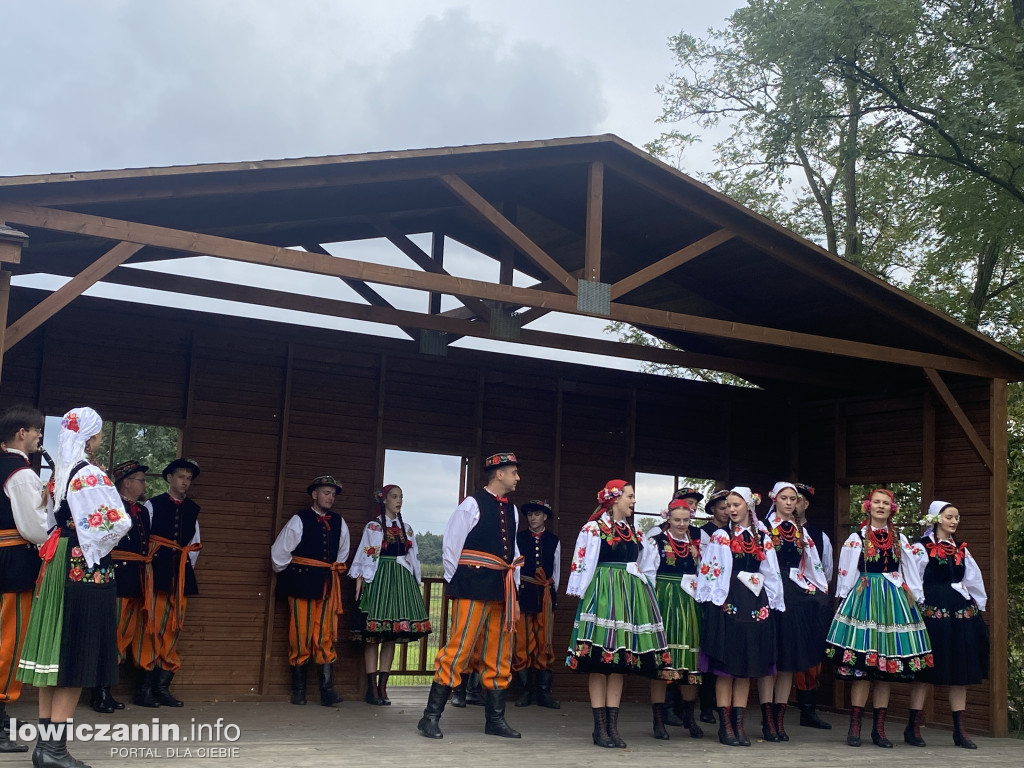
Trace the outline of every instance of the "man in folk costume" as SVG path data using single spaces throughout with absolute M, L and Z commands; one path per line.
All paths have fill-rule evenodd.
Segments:
M 833 575 L 834 565 L 832 544 L 826 533 L 819 527 L 807 522 L 807 512 L 814 497 L 814 487 L 801 483 L 795 483 L 798 494 L 798 499 L 794 517 L 807 531 L 814 542 L 821 559 L 826 581 L 830 583 Z M 798 706 L 801 712 L 800 725 L 820 729 L 832 729 L 831 724 L 821 719 L 816 711 L 816 690 L 819 686 L 820 663 L 809 669 L 793 674 Z
M 169 686 L 180 665 L 177 643 L 184 620 L 188 597 L 199 594 L 194 569 L 201 547 L 198 520 L 200 507 L 187 495 L 192 483 L 200 473 L 199 465 L 190 459 L 178 458 L 163 469 L 162 477 L 168 484 L 168 491 L 149 500 L 144 505 L 150 516 L 149 550 L 152 556 L 153 594 L 151 601 L 152 610 L 148 617 L 136 660 L 147 672 L 136 695 L 135 702 L 143 706 L 154 706 L 143 702 L 153 699 L 161 706 L 180 707 L 184 704 L 170 693 Z
M 553 616 L 560 578 L 560 543 L 557 536 L 546 529 L 546 524 L 553 513 L 549 502 L 541 500 L 530 500 L 520 509 L 526 517 L 528 529 L 519 531 L 517 538 L 518 548 L 524 559 L 520 574 L 519 602 L 520 616 L 517 626 L 515 651 L 512 668 L 518 675 L 523 687 L 522 694 L 516 703 L 516 707 L 527 706 L 535 702 L 542 707 L 560 709 L 560 705 L 551 695 L 554 656 L 552 645 Z
M 311 660 L 321 668 L 320 683 L 321 705 L 331 707 L 342 700 L 333 687 L 333 662 L 337 659 L 336 646 L 338 617 L 342 611 L 340 578 L 346 569 L 345 563 L 350 553 L 350 533 L 344 520 L 331 509 L 342 487 L 331 475 L 316 477 L 307 489 L 312 501 L 310 506 L 292 517 L 282 530 L 271 548 L 272 567 L 277 574 L 277 592 L 287 598 L 289 613 L 289 663 L 292 669 L 292 685 L 291 704 L 306 705 L 306 667 Z
M 150 515 L 139 500 L 145 495 L 147 467 L 134 459 L 115 465 L 110 474 L 131 522 L 131 528 L 110 554 L 114 562 L 118 602 L 117 646 L 119 663 L 125 663 L 130 647 L 136 664 L 142 671 L 142 678 L 148 674 L 139 661 L 145 623 L 149 614 L 146 603 L 152 594 L 152 573 L 147 566 L 152 560 L 149 551 Z M 98 712 L 109 713 L 125 705 L 113 699 L 108 688 L 94 688 L 91 705 Z M 151 687 L 140 686 L 136 702 L 139 706 L 154 707 L 159 706 Z
M 506 692 L 511 676 L 511 658 L 514 642 L 513 634 L 519 611 L 517 598 L 518 570 L 524 559 L 519 555 L 516 537 L 518 518 L 516 508 L 507 498 L 519 482 L 518 462 L 514 454 L 505 452 L 490 456 L 485 460 L 486 484 L 484 488 L 465 498 L 450 518 L 443 536 L 444 577 L 447 582 L 446 593 L 451 600 L 451 627 L 447 644 L 439 650 L 435 662 L 436 669 L 424 714 L 416 728 L 427 738 L 444 738 L 438 723 L 453 686 L 458 684 L 480 634 L 485 634 L 483 649 L 485 707 L 485 734 L 519 739 L 521 734 L 509 727 L 505 719 Z
M 6 703 L 19 699 L 22 683 L 14 677 L 28 623 L 34 585 L 41 565 L 37 547 L 47 540 L 47 519 L 44 484 L 30 466 L 29 456 L 39 450 L 45 418 L 37 409 L 19 405 L 7 409 L 0 417 L 0 438 L 6 447 L 0 454 L 0 482 L 4 486 L 0 498 L 0 753 L 25 752 L 29 747 L 15 742 L 9 732 L 9 717 L 6 712 Z

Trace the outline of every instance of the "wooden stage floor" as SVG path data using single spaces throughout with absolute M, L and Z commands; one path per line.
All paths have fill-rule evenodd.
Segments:
M 586 767 L 598 761 L 623 766 L 679 768 L 680 761 L 709 766 L 756 766 L 760 768 L 790 768 L 795 765 L 824 766 L 887 766 L 897 760 L 901 768 L 952 764 L 1020 767 L 1024 762 L 1024 740 L 973 737 L 980 749 L 972 752 L 953 747 L 950 731 L 924 730 L 927 748 L 913 748 L 902 743 L 903 722 L 893 721 L 888 734 L 897 746 L 887 751 L 869 744 L 870 718 L 864 718 L 866 744 L 858 749 L 845 746 L 846 719 L 839 715 L 824 714 L 835 726 L 830 732 L 798 727 L 798 711 L 787 714 L 789 744 L 771 744 L 752 740 L 759 732 L 759 710 L 747 710 L 747 731 L 753 742 L 751 748 L 727 748 L 717 743 L 715 726 L 707 726 L 704 739 L 693 740 L 680 728 L 670 728 L 671 741 L 656 741 L 651 735 L 649 705 L 625 704 L 620 719 L 620 733 L 630 746 L 624 750 L 604 750 L 591 745 L 592 718 L 587 704 L 566 702 L 559 711 L 508 706 L 508 723 L 523 733 L 521 741 L 483 735 L 483 707 L 447 708 L 441 720 L 444 740 L 423 739 L 414 728 L 424 705 L 427 688 L 393 688 L 391 707 L 371 707 L 360 701 L 346 701 L 333 710 L 311 702 L 303 708 L 284 703 L 202 703 L 178 709 L 144 709 L 132 706 L 115 715 L 99 715 L 83 705 L 76 712 L 76 723 L 150 723 L 155 716 L 163 723 L 178 723 L 180 736 L 187 737 L 193 724 L 235 724 L 239 730 L 237 741 L 139 742 L 80 743 L 71 745 L 73 755 L 93 766 L 181 765 L 190 768 L 213 766 L 257 768 L 305 768 L 309 766 L 440 767 L 483 765 Z M 28 754 L 0 754 L 0 767 L 28 764 Z M 8 711 L 26 720 L 34 713 L 32 703 L 11 704 Z M 151 749 L 148 753 L 111 755 L 111 749 Z M 211 748 L 238 749 L 218 757 L 199 752 Z

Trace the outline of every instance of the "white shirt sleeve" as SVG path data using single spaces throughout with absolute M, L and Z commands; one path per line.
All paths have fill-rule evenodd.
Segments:
M 923 546 L 915 541 L 912 545 L 904 535 L 900 533 L 900 540 L 902 551 L 900 566 L 904 582 L 917 603 L 923 603 L 924 599 L 923 584 L 923 570 L 927 565 L 928 555 Z
M 418 547 L 412 527 L 407 524 L 405 526 L 406 534 L 409 544 L 407 551 L 406 558 L 409 564 L 412 568 L 413 576 L 418 584 L 422 584 L 421 569 L 421 565 L 418 556 Z
M 299 515 L 294 515 L 282 529 L 271 548 L 272 567 L 275 573 L 280 573 L 291 563 L 293 550 L 297 547 L 301 540 L 303 531 L 303 525 Z
M 23 538 L 38 546 L 45 542 L 48 536 L 47 506 L 43 501 L 43 482 L 30 467 L 14 471 L 2 488 L 10 500 L 15 524 L 18 531 Z
M 769 600 L 769 607 L 782 613 L 786 611 L 781 573 L 776 551 L 769 533 L 763 533 L 762 538 L 762 543 L 765 553 L 765 559 L 760 563 L 759 571 L 764 579 L 764 587 Z
M 383 532 L 379 523 L 375 519 L 370 521 L 364 526 L 363 532 L 350 568 L 347 573 L 349 577 L 355 579 L 362 578 L 368 583 L 374 579 L 379 559 L 380 548 L 383 541 Z
M 579 597 L 583 595 L 592 579 L 599 559 L 601 542 L 600 531 L 597 521 L 589 521 L 583 527 L 577 538 L 573 554 L 567 586 L 566 594 Z
M 444 576 L 445 582 L 450 582 L 456 571 L 466 539 L 479 520 L 480 510 L 476 500 L 471 496 L 467 496 L 459 505 L 449 519 L 444 532 L 442 546 L 443 552 Z
M 191 544 L 201 543 L 199 522 L 197 520 L 195 533 L 190 543 Z M 193 568 L 195 568 L 198 557 L 200 553 L 199 551 L 193 551 L 189 553 L 190 560 Z
M 85 464 L 72 478 L 66 498 L 70 508 L 80 547 L 88 567 L 94 567 L 105 556 L 111 552 L 120 540 L 131 528 L 131 520 L 124 508 L 122 499 L 107 475 L 95 465 Z
M 561 548 L 560 541 L 556 545 L 554 556 L 554 560 L 553 573 L 551 577 L 553 581 L 553 587 L 556 594 L 560 588 Z
M 513 552 L 513 561 L 520 557 L 521 553 L 519 549 L 518 540 L 519 521 L 520 517 L 518 510 L 515 505 L 511 505 L 511 511 L 515 522 L 515 526 L 512 534 L 514 543 Z M 521 566 L 515 568 L 513 572 L 513 578 L 517 590 L 521 584 Z
M 860 579 L 859 562 L 862 549 L 862 539 L 858 533 L 852 533 L 844 544 L 840 553 L 838 579 L 836 589 L 836 596 L 840 598 L 846 598 Z
M 723 605 L 729 592 L 733 557 L 729 545 L 729 534 L 721 529 L 714 533 L 704 550 L 698 573 L 696 596 L 697 602 L 708 602 L 719 606 Z
M 821 560 L 826 580 L 830 585 L 834 574 L 834 556 L 832 543 L 827 533 L 822 532 L 823 542 L 821 556 Z
M 337 558 L 335 562 L 340 563 L 346 562 L 350 554 L 351 546 L 351 541 L 350 532 L 346 522 L 339 516 L 341 523 L 341 528 Z
M 641 573 L 645 576 L 652 586 L 655 586 L 657 573 L 661 561 L 658 542 L 652 538 L 645 538 L 641 544 L 641 550 L 638 561 L 638 567 Z
M 973 557 L 965 547 L 965 557 L 964 561 L 965 569 L 965 575 L 961 583 L 964 588 L 966 588 L 970 595 L 976 602 L 980 610 L 985 611 L 987 603 L 987 593 L 984 585 L 982 573 L 978 565 Z

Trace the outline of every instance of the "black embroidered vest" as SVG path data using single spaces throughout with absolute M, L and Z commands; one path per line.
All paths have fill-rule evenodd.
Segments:
M 164 493 L 150 500 L 153 510 L 153 514 L 150 535 L 163 537 L 186 547 L 191 542 L 196 533 L 200 507 L 187 496 L 180 505 L 176 505 L 168 494 Z M 180 552 L 166 547 L 162 547 L 155 553 L 153 561 L 154 591 L 177 594 L 177 580 Z M 186 560 L 184 596 L 198 595 L 198 588 L 190 557 Z
M 342 520 L 338 513 L 328 512 L 323 519 L 327 522 L 326 526 L 311 507 L 297 513 L 302 523 L 302 538 L 292 553 L 292 557 L 299 557 L 332 563 L 336 561 L 340 544 Z M 308 600 L 322 600 L 328 595 L 331 583 L 331 571 L 326 568 L 291 563 L 278 575 L 277 586 L 277 595 Z
M 0 548 L 0 592 L 22 592 L 33 588 L 36 580 L 41 562 L 35 545 L 30 543 L 21 545 Z M 18 453 L 5 452 L 0 453 L 0 485 L 4 484 L 15 472 L 29 466 L 28 461 Z M 16 529 L 11 502 L 6 493 L 0 490 L 0 529 Z
M 474 550 L 497 555 L 510 564 L 514 558 L 516 527 L 515 513 L 511 502 L 500 503 L 485 489 L 472 494 L 480 509 L 480 515 L 476 525 L 469 533 L 462 550 Z M 486 601 L 504 601 L 504 574 L 500 571 L 474 566 L 464 566 L 460 565 L 446 588 L 446 594 L 450 597 Z
M 546 578 L 550 579 L 554 577 L 555 551 L 559 543 L 558 537 L 546 529 L 538 538 L 527 529 L 519 532 L 517 538 L 520 553 L 524 558 L 524 564 L 520 572 L 521 577 L 526 576 L 534 577 L 538 568 L 543 567 Z M 519 593 L 520 610 L 525 613 L 540 613 L 543 603 L 543 586 L 522 582 Z M 552 600 L 556 597 L 555 589 L 551 587 Z

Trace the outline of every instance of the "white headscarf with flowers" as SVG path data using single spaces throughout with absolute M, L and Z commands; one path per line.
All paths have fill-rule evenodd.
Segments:
M 935 500 L 931 502 L 927 514 L 918 523 L 927 527 L 922 536 L 929 536 L 933 532 L 934 528 L 938 523 L 941 514 L 946 508 L 954 506 L 948 502 Z
M 96 411 L 88 407 L 71 409 L 63 417 L 59 434 L 54 481 L 54 506 L 58 508 L 66 494 L 71 471 L 76 464 L 86 459 L 85 447 L 89 439 L 102 431 L 103 421 Z
M 741 497 L 746 503 L 750 512 L 751 528 L 757 530 L 759 522 L 756 513 L 755 508 L 761 501 L 761 497 L 757 494 L 752 492 L 749 487 L 739 486 L 731 489 L 729 494 L 735 494 Z

